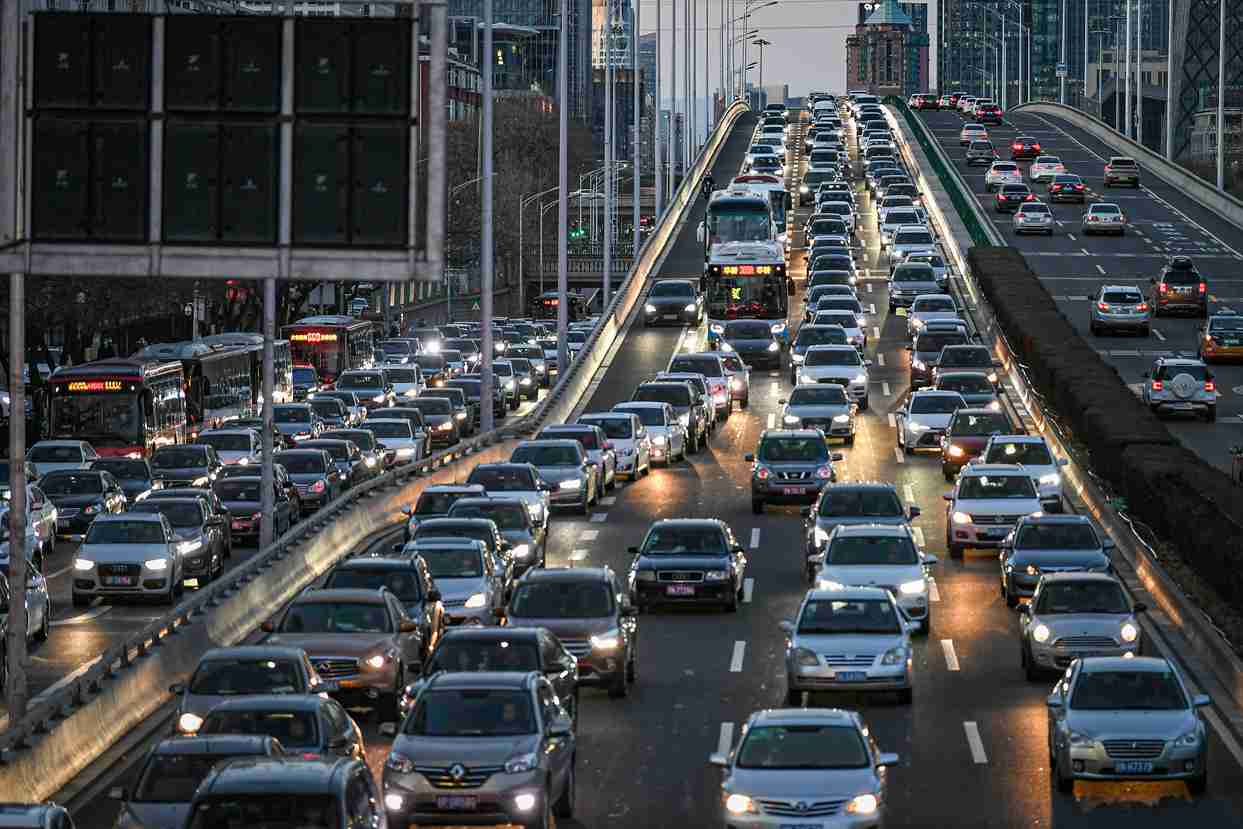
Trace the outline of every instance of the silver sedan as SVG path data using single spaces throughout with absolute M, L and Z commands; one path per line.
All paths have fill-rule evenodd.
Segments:
M 1121 236 L 1125 235 L 1127 221 L 1125 215 L 1117 204 L 1107 203 L 1097 203 L 1090 206 L 1081 218 L 1081 232 L 1085 235 L 1091 235 L 1097 233 L 1116 233 Z
M 1016 235 L 1020 235 L 1024 233 L 1044 233 L 1051 237 L 1054 233 L 1055 227 L 1055 220 L 1047 204 L 1038 202 L 1027 202 L 1021 205 L 1014 215 L 1013 222 Z
M 1034 682 L 1044 673 L 1063 672 L 1074 659 L 1089 656 L 1109 656 L 1132 657 L 1141 653 L 1142 629 L 1136 616 L 1147 609 L 1142 603 L 1131 604 L 1116 577 L 1106 573 L 1063 572 L 1046 574 L 1040 580 L 1030 604 L 1019 604 L 1020 619 L 1021 660 L 1027 679 Z

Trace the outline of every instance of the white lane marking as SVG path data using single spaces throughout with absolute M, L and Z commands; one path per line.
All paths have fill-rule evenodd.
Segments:
M 948 671 L 956 672 L 960 670 L 958 659 L 951 639 L 942 639 L 940 641 Z
M 914 495 L 913 486 L 908 483 L 903 485 L 903 491 L 904 497 L 908 505 L 913 504 L 915 499 Z
M 46 580 L 49 581 L 67 573 L 73 568 L 72 564 L 51 573 L 46 576 Z
M 733 651 L 729 670 L 734 673 L 741 672 L 745 655 L 746 641 L 739 640 L 734 643 Z
M 584 560 L 588 558 L 589 553 L 588 549 L 579 548 L 572 550 L 569 561 L 575 562 Z
M 753 597 L 754 587 L 754 579 L 749 577 L 744 579 L 743 602 L 746 603 L 751 603 Z
M 890 390 L 888 382 L 882 382 L 882 393 L 885 397 L 890 396 Z
M 900 447 L 895 446 L 893 451 L 895 456 L 896 462 L 899 464 L 905 464 L 905 459 L 903 451 Z
M 885 366 L 885 357 L 883 353 L 876 353 L 877 362 L 878 366 L 883 367 Z
M 718 741 L 717 752 L 723 754 L 728 754 L 732 747 L 734 728 L 734 723 L 730 722 L 723 722 L 720 726 L 719 736 Z
M 924 549 L 926 545 L 922 528 L 916 527 L 912 527 L 912 533 L 919 548 Z
M 606 513 L 593 513 L 590 518 L 591 523 L 602 523 L 607 520 L 608 514 Z
M 876 315 L 876 307 L 874 303 L 870 303 L 868 307 L 870 315 Z
M 1105 269 L 1099 264 L 1097 264 L 1096 267 L 1098 271 L 1101 275 L 1105 275 L 1106 273 Z
M 937 582 L 933 579 L 929 579 L 929 601 L 935 603 L 939 603 L 941 599 Z
M 64 619 L 50 621 L 52 627 L 83 624 L 109 612 L 112 608 L 111 604 L 94 608 L 82 614 Z
M 1088 255 L 1088 256 L 1092 255 L 1090 251 L 1085 247 L 1081 247 L 1081 251 L 1082 251 L 1084 255 Z
M 1152 332 L 1160 341 L 1165 342 L 1166 338 L 1164 334 L 1159 330 L 1153 327 Z
M 879 327 L 873 326 L 873 338 L 878 339 L 880 338 L 880 331 Z
M 768 429 L 773 429 L 775 424 L 775 413 L 768 413 L 766 421 Z
M 757 549 L 759 545 L 761 533 L 761 528 L 755 527 L 757 528 L 752 528 L 750 539 L 750 549 Z
M 600 499 L 599 504 L 603 506 L 613 506 L 616 502 L 616 496 L 608 496 Z
M 579 537 L 580 541 L 586 542 L 595 541 L 600 531 L 592 529 L 582 531 Z
M 771 384 L 771 394 L 775 396 L 780 393 L 780 381 L 774 380 Z
M 978 727 L 977 723 L 973 721 L 965 721 L 963 724 L 966 737 L 974 763 L 979 764 L 987 764 L 988 761 Z
M 1075 238 L 1074 234 L 1070 234 L 1068 233 L 1067 235 L 1069 240 L 1073 242 L 1074 241 L 1076 241 L 1076 236 Z
M 874 288 L 874 284 L 871 282 L 867 282 L 866 284 L 865 282 L 867 292 L 872 293 Z

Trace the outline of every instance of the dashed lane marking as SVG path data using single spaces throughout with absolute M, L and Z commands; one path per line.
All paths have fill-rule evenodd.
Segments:
M 941 599 L 937 582 L 933 579 L 929 579 L 929 601 L 935 603 L 939 603 Z
M 728 754 L 732 747 L 734 729 L 735 725 L 731 722 L 723 722 L 720 726 L 717 749 L 717 753 Z
M 766 420 L 766 429 L 773 429 L 775 424 L 775 413 L 768 413 Z
M 599 534 L 599 530 L 589 529 L 582 532 L 579 537 L 579 540 L 583 542 L 590 542 L 596 540 Z
M 743 598 L 743 603 L 751 603 L 752 601 L 754 590 L 754 579 L 749 577 L 744 579 Z
M 940 642 L 948 670 L 954 672 L 958 672 L 960 668 L 958 660 L 953 643 L 952 639 L 942 639 Z
M 1167 338 L 1159 329 L 1153 328 L 1152 331 L 1153 335 L 1160 341 L 1165 342 Z
M 908 506 L 914 503 L 915 499 L 913 488 L 911 484 L 908 483 L 903 485 L 903 494 Z
M 974 764 L 987 764 L 988 761 L 978 727 L 977 723 L 973 721 L 965 721 L 963 724 L 965 734 Z
M 737 673 L 742 671 L 743 663 L 745 655 L 746 641 L 739 640 L 735 642 L 730 663 L 730 672 Z
M 912 534 L 919 548 L 924 549 L 926 545 L 922 528 L 916 527 L 912 527 Z
M 616 496 L 607 496 L 599 499 L 599 504 L 603 506 L 613 506 L 616 502 Z
M 750 544 L 750 549 L 758 549 L 760 541 L 761 532 L 761 528 L 757 527 L 751 529 Z
M 50 621 L 51 627 L 66 626 L 70 626 L 84 624 L 94 619 L 111 611 L 112 607 L 111 604 L 94 608 L 84 613 L 64 619 Z
M 893 449 L 896 463 L 901 464 L 905 464 L 905 457 L 903 452 L 900 447 L 895 446 Z
M 590 518 L 591 523 L 604 523 L 607 519 L 609 513 L 593 513 Z
M 876 340 L 880 338 L 880 331 L 879 327 L 873 326 L 873 336 Z
M 883 353 L 878 352 L 876 356 L 878 366 L 883 367 L 885 366 L 885 357 Z
M 581 561 L 587 559 L 589 555 L 589 550 L 583 548 L 579 548 L 572 550 L 569 561 L 574 562 Z
M 890 396 L 890 388 L 888 382 L 882 382 L 882 394 L 887 397 Z
M 891 411 L 887 416 L 888 423 L 890 428 L 896 428 L 896 419 L 894 414 Z
M 1098 271 L 1101 275 L 1105 275 L 1106 273 L 1104 267 L 1097 263 L 1096 267 Z

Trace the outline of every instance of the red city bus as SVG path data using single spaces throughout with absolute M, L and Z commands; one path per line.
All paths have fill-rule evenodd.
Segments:
M 330 388 L 340 373 L 352 369 L 369 367 L 374 363 L 372 323 L 341 315 L 325 315 L 304 318 L 282 328 L 282 337 L 288 341 L 293 365 L 309 365 L 315 368 L 322 384 Z
M 175 362 L 146 362 L 129 359 L 110 359 L 57 370 L 48 380 L 51 387 L 49 437 L 88 441 L 102 457 L 146 457 L 160 446 L 186 442 L 187 419 L 182 365 Z

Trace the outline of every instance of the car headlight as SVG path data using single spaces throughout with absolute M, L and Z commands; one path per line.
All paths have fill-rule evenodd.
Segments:
M 617 649 L 621 643 L 620 631 L 617 629 L 612 629 L 603 633 L 591 636 L 590 641 L 593 649 L 604 651 L 611 651 Z
M 684 311 L 688 313 L 692 313 L 696 311 L 696 305 L 693 303 L 689 303 L 684 307 Z
M 1051 473 L 1043 475 L 1039 478 L 1039 482 L 1041 485 L 1052 486 L 1060 483 L 1060 475 L 1056 473 Z
M 381 403 L 386 402 L 386 396 L 383 394 L 377 394 L 371 398 L 372 402 Z
M 515 546 L 511 549 L 511 553 L 514 558 L 523 559 L 527 558 L 531 553 L 531 549 L 529 544 L 523 543 Z
M 961 446 L 955 445 L 951 445 L 947 450 L 950 457 L 960 458 L 964 455 L 964 451 Z
M 1090 745 L 1095 742 L 1094 738 L 1090 735 L 1072 730 L 1068 732 L 1068 740 L 1071 745 Z
M 726 570 L 713 570 L 705 572 L 705 581 L 716 582 L 728 580 L 729 574 Z
M 808 667 L 814 667 L 820 665 L 819 660 L 815 652 L 807 648 L 799 647 L 794 650 L 793 655 L 798 665 Z
M 964 512 L 956 511 L 952 515 L 953 522 L 957 524 L 968 524 L 972 522 L 972 519 L 970 515 Z
M 207 476 L 200 476 L 191 483 L 192 487 L 207 487 L 210 483 L 210 478 Z
M 774 352 L 778 351 L 780 347 L 776 341 L 770 343 L 767 349 L 770 352 Z
M 641 570 L 636 573 L 636 581 L 656 581 L 656 575 L 655 571 L 647 570 Z
M 407 397 L 413 398 L 417 397 L 418 393 L 418 388 L 412 388 L 406 390 L 403 394 Z
M 881 665 L 895 665 L 900 664 L 906 660 L 907 656 L 907 647 L 899 645 L 887 650 L 882 656 Z
M 483 593 L 474 593 L 465 602 L 464 607 L 472 609 L 480 608 L 485 606 L 487 599 L 486 595 Z
M 805 359 L 805 355 L 797 353 L 791 353 L 791 359 L 795 365 L 801 365 Z
M 1051 632 L 1049 628 L 1044 624 L 1040 624 L 1036 625 L 1032 632 L 1032 637 L 1036 642 L 1041 643 L 1047 642 L 1050 638 Z
M 856 384 L 867 383 L 868 381 L 868 377 L 866 373 L 859 373 L 853 378 L 851 382 Z
M 689 427 L 690 421 L 689 413 L 683 413 L 678 416 L 679 423 L 685 427 Z
M 717 334 L 722 334 L 724 330 L 724 326 L 718 323 L 710 324 L 709 329 L 710 333 Z
M 1175 741 L 1177 745 L 1184 746 L 1194 746 L 1199 744 L 1200 739 L 1199 729 L 1196 728 L 1182 735 Z
M 998 382 L 998 376 L 995 372 L 991 372 L 986 376 L 989 382 L 994 384 Z
M 924 328 L 925 324 L 924 320 L 920 318 L 912 318 L 910 321 L 912 327 L 917 328 Z
M 78 558 L 74 558 L 74 567 L 75 571 L 83 572 L 92 570 L 95 566 L 95 562 L 86 559 Z
M 917 422 L 908 421 L 907 425 L 907 429 L 912 432 L 920 432 L 927 431 L 930 427 L 924 424 Z
M 816 382 L 815 378 L 811 376 L 806 374 L 801 374 L 799 380 L 800 383 L 804 383 L 811 384 Z
M 406 755 L 395 751 L 390 752 L 385 761 L 385 766 L 389 769 L 401 774 L 407 774 L 412 773 L 414 769 L 414 765 L 411 759 Z M 386 794 L 386 805 L 388 805 L 388 797 Z
M 453 426 L 452 422 L 448 421 L 444 421 L 437 426 L 437 430 L 441 431 L 446 432 L 452 431 Z
M 927 366 L 925 362 L 919 359 L 914 359 L 911 364 L 913 369 L 920 371 L 926 370 Z
M 902 583 L 899 587 L 899 592 L 903 595 L 918 595 L 924 593 L 928 586 L 923 578 Z
M 186 734 L 195 734 L 203 724 L 203 718 L 196 714 L 189 712 L 185 712 L 178 718 L 178 728 L 181 733 Z
M 819 526 L 815 526 L 813 535 L 815 544 L 817 547 L 821 547 L 828 543 L 829 537 L 829 532 Z
M 520 379 L 520 385 L 527 386 L 531 385 L 532 381 L 531 378 L 525 377 Z
M 731 794 L 725 797 L 724 806 L 729 813 L 737 815 L 749 814 L 753 814 L 758 812 L 755 802 L 749 797 L 739 794 Z
M 875 794 L 868 793 L 857 796 L 850 800 L 846 807 L 846 812 L 850 814 L 867 815 L 875 814 L 879 807 L 879 799 Z
M 800 185 L 799 190 L 800 194 L 806 194 L 810 192 L 810 188 L 806 185 Z
M 384 654 L 375 654 L 365 659 L 364 664 L 368 667 L 376 670 L 383 668 L 388 660 L 387 656 Z
M 168 559 L 162 558 L 154 559 L 144 562 L 144 567 L 151 571 L 163 571 L 167 569 L 169 564 Z
M 801 422 L 800 418 L 794 415 L 787 414 L 783 418 L 783 422 L 788 425 L 797 425 Z
M 504 388 L 508 390 L 512 390 L 516 387 L 514 382 L 511 378 L 510 380 L 506 380 L 504 384 Z
M 655 306 L 651 304 L 646 304 L 644 309 L 646 314 L 655 314 L 657 310 Z
M 559 488 L 564 491 L 572 491 L 580 489 L 582 485 L 581 479 L 572 479 L 568 480 L 560 481 Z
M 181 554 L 185 555 L 195 552 L 203 546 L 202 538 L 194 538 L 176 543 L 176 551 Z M 150 569 L 163 569 L 162 567 L 158 568 L 153 567 Z
M 721 350 L 724 352 L 730 352 L 734 351 L 732 345 L 727 342 L 721 342 Z
M 665 446 L 667 442 L 667 438 L 663 435 L 653 435 L 652 441 L 655 446 Z
M 1135 642 L 1139 635 L 1139 631 L 1135 624 L 1128 621 L 1122 625 L 1120 633 L 1123 641 L 1129 643 Z
M 372 467 L 376 466 L 377 460 L 373 457 L 368 457 L 364 459 L 364 464 L 368 467 Z
M 779 335 L 784 333 L 787 329 L 787 324 L 784 322 L 780 322 L 771 324 L 771 332 L 775 335 Z
M 529 772 L 537 768 L 539 763 L 539 758 L 534 752 L 518 755 L 507 760 L 504 767 L 507 774 L 517 774 Z
M 467 416 L 467 412 L 463 411 L 454 413 L 455 419 L 461 420 L 465 420 Z

